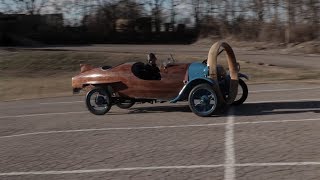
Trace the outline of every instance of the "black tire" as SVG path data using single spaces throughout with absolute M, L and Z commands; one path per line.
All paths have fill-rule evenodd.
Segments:
M 118 104 L 115 105 L 122 109 L 128 109 L 132 107 L 135 103 L 135 101 L 130 99 L 126 100 L 116 103 Z
M 218 106 L 219 106 L 218 102 L 218 97 L 216 92 L 214 88 L 208 84 L 204 83 L 205 84 L 200 84 L 196 86 L 190 91 L 189 96 L 189 106 L 193 113 L 194 113 L 199 116 L 204 117 L 210 116 L 214 113 L 216 112 Z
M 103 115 L 107 113 L 111 108 L 112 105 L 109 93 L 104 89 L 99 87 L 97 87 L 88 92 L 86 96 L 86 105 L 88 109 L 92 114 L 99 115 Z M 94 105 L 93 103 L 92 101 L 94 101 Z M 93 98 L 95 99 L 92 99 Z M 96 106 L 98 107 L 95 107 Z
M 245 82 L 241 79 L 239 79 L 239 86 L 242 90 L 242 94 L 238 95 L 237 96 L 235 100 L 232 104 L 233 105 L 237 106 L 243 104 L 246 100 L 248 96 L 248 88 Z

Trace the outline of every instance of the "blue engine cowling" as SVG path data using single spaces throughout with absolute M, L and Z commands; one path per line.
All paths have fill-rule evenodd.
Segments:
M 189 81 L 191 81 L 198 78 L 207 78 L 208 76 L 208 70 L 209 70 L 207 65 L 206 64 L 195 62 L 197 63 L 194 63 L 190 64 L 188 71 L 188 77 Z
M 213 84 L 215 83 L 214 80 L 208 78 L 208 73 L 209 73 L 207 65 L 203 63 L 197 63 L 197 62 L 189 65 L 188 72 L 188 80 L 184 87 L 181 90 L 178 96 L 174 99 L 169 102 L 174 103 L 178 101 L 186 99 L 188 94 L 193 87 L 198 84 L 203 83 Z
M 181 90 L 176 98 L 170 101 L 172 103 L 176 103 L 177 101 L 184 100 L 186 99 L 188 94 L 195 85 L 202 83 L 215 84 L 219 84 L 220 87 L 223 92 L 222 93 L 223 95 L 227 95 L 225 93 L 229 92 L 229 90 L 228 86 L 230 78 L 229 74 L 225 71 L 223 67 L 218 65 L 217 67 L 218 79 L 219 82 L 216 82 L 215 80 L 208 78 L 209 72 L 208 66 L 205 64 L 196 62 L 191 64 L 190 65 L 188 69 L 188 80 L 184 87 Z M 241 78 L 250 79 L 245 74 L 239 73 L 239 78 Z

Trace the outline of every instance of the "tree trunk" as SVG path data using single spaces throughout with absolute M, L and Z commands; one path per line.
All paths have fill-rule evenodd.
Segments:
M 292 6 L 290 0 L 286 0 L 286 4 L 287 4 L 286 8 L 287 18 L 287 22 L 285 34 L 285 41 L 287 44 L 291 42 L 291 24 L 292 20 L 291 13 Z

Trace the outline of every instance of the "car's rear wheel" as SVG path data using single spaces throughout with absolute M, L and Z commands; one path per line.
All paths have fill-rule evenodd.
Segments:
M 243 104 L 246 100 L 248 96 L 248 88 L 245 82 L 241 79 L 239 79 L 238 92 L 238 93 L 235 100 L 232 104 L 233 105 L 237 105 L 235 106 Z
M 97 115 L 103 115 L 107 113 L 110 109 L 112 105 L 111 102 L 109 93 L 104 89 L 99 87 L 97 87 L 88 92 L 86 96 L 86 105 L 89 111 L 94 114 Z
M 117 106 L 122 109 L 127 109 L 131 107 L 135 104 L 135 101 L 130 99 L 126 100 L 124 100 L 117 103 L 116 106 Z
M 217 94 L 213 87 L 208 84 L 204 83 L 205 84 L 200 84 L 194 87 L 191 91 L 189 95 L 189 106 L 193 113 L 194 113 L 199 116 L 203 117 L 210 116 L 215 112 L 218 106 L 218 101 Z

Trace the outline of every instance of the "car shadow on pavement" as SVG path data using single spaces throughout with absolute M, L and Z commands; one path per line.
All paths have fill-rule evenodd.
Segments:
M 238 116 L 252 116 L 267 115 L 286 114 L 303 113 L 307 112 L 320 113 L 320 101 L 307 101 L 303 102 L 275 102 L 257 103 L 243 104 L 239 106 L 233 106 L 234 108 L 233 115 Z M 159 106 L 155 105 L 154 106 L 144 107 L 134 107 L 130 108 L 128 112 L 118 114 L 117 113 L 111 115 L 129 114 L 152 113 L 158 113 L 179 112 L 183 112 L 192 113 L 188 105 L 163 105 Z M 230 109 L 232 106 L 228 108 L 220 110 L 210 117 L 224 117 L 230 115 Z
M 191 112 L 191 111 L 188 105 L 176 105 L 174 106 L 160 106 L 144 107 L 130 108 L 129 114 L 140 113 L 153 113 L 170 112 Z
M 320 113 L 320 101 L 306 101 L 304 102 L 277 102 L 257 103 L 244 104 L 234 108 L 234 115 L 239 116 L 249 116 L 266 115 L 287 114 L 302 113 L 311 112 L 316 113 Z

